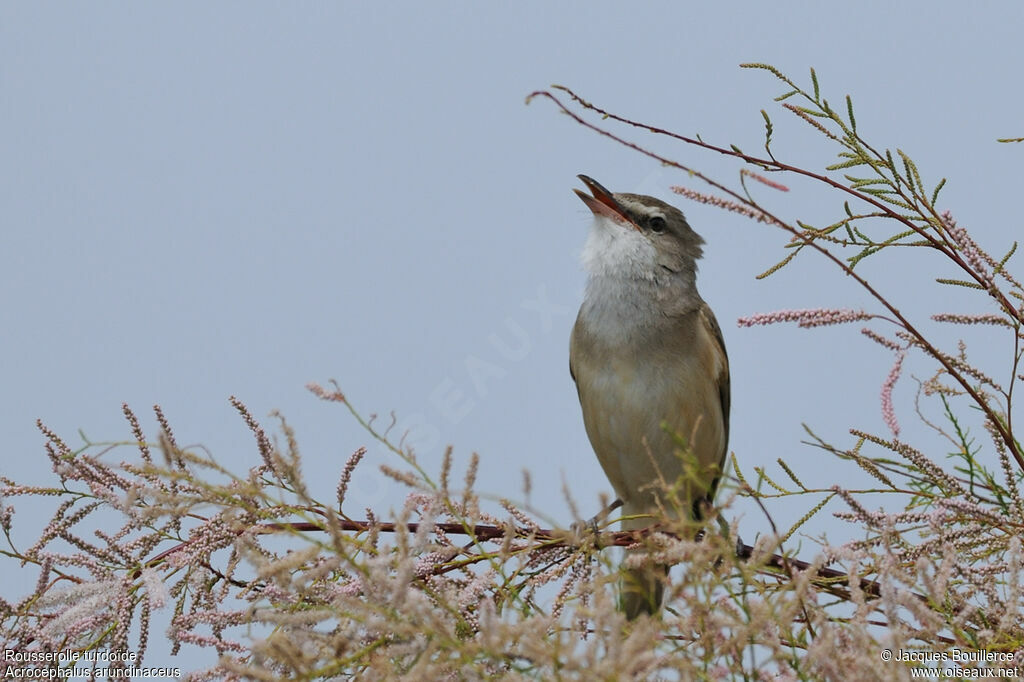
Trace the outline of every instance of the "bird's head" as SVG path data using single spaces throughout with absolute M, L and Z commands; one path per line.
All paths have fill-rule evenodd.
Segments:
M 696 269 L 696 260 L 702 256 L 704 240 L 691 228 L 682 212 L 675 207 L 651 196 L 610 192 L 599 183 L 586 175 L 578 175 L 592 194 L 574 190 L 594 214 L 594 225 L 583 254 L 584 265 L 592 275 L 606 275 L 658 281 L 673 275 L 692 276 Z

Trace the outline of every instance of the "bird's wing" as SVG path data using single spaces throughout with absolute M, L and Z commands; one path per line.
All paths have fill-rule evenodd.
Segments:
M 702 518 L 705 505 L 712 506 L 720 477 L 724 472 L 728 446 L 731 394 L 728 358 L 721 329 L 712 311 L 706 303 L 702 303 L 699 312 L 699 319 L 716 344 L 722 361 L 716 378 L 723 422 L 723 446 L 719 462 L 719 473 L 712 482 L 705 496 L 701 499 L 694 502 L 693 508 L 694 518 Z
M 720 351 L 723 362 L 717 380 L 723 419 L 726 444 L 726 451 L 729 432 L 729 420 L 731 401 L 731 395 L 728 357 L 721 328 L 707 303 L 703 303 L 699 311 L 701 320 L 716 342 Z
M 578 318 L 577 321 L 574 325 L 570 338 L 569 367 L 570 375 L 577 387 L 577 391 L 579 392 L 579 387 L 576 375 L 575 368 L 576 364 L 575 359 L 576 337 L 580 324 Z

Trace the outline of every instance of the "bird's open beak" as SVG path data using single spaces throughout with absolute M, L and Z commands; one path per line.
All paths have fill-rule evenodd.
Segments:
M 573 189 L 576 193 L 595 215 L 604 216 L 621 223 L 639 230 L 638 226 L 629 218 L 622 207 L 610 192 L 595 180 L 585 175 L 579 174 L 578 178 L 584 183 L 591 192 L 593 197 L 577 189 Z

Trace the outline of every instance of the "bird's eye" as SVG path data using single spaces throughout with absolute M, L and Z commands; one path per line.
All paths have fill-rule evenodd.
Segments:
M 648 226 L 651 231 L 658 234 L 663 233 L 666 228 L 666 223 L 665 219 L 659 216 L 651 216 L 648 221 Z

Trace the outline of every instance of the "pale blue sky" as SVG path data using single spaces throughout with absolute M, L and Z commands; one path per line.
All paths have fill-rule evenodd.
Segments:
M 76 445 L 78 428 L 97 441 L 129 437 L 119 406 L 129 402 L 155 435 L 149 405 L 162 404 L 182 443 L 201 443 L 238 472 L 257 462 L 252 439 L 226 398 L 236 394 L 260 417 L 277 408 L 294 424 L 314 491 L 330 500 L 345 457 L 370 439 L 340 408 L 318 402 L 303 386 L 335 378 L 364 413 L 394 411 L 432 470 L 449 442 L 460 466 L 481 453 L 480 491 L 519 499 L 523 468 L 533 472 L 533 504 L 563 523 L 571 520 L 560 492 L 563 476 L 586 511 L 596 509 L 598 492 L 610 490 L 587 442 L 567 366 L 568 336 L 585 280 L 577 258 L 589 225 L 588 212 L 571 191 L 582 171 L 615 190 L 656 194 L 679 205 L 708 242 L 699 284 L 721 321 L 733 366 L 732 448 L 746 469 L 784 457 L 817 485 L 850 480 L 849 469 L 800 444 L 803 421 L 843 444 L 848 426 L 883 431 L 877 396 L 891 359 L 851 329 L 736 328 L 736 317 L 782 308 L 859 307 L 865 298 L 812 257 L 766 282 L 753 278 L 781 255 L 782 233 L 670 195 L 668 186 L 690 181 L 572 124 L 545 101 L 523 104 L 529 91 L 564 83 L 605 108 L 716 142 L 759 150 L 764 126 L 759 111 L 784 90 L 769 74 L 738 69 L 741 61 L 771 62 L 804 83 L 812 65 L 833 102 L 853 94 L 861 131 L 879 146 L 903 147 L 931 181 L 948 176 L 943 202 L 990 250 L 1001 253 L 1018 234 L 1020 149 L 994 140 L 1024 134 L 1019 35 L 1024 6 L 1010 2 L 982 3 L 531 3 L 501 8 L 470 3 L 429 4 L 135 3 L 63 4 L 1 2 L 0 7 L 0 376 L 5 475 L 36 484 L 50 481 L 37 417 Z M 353 510 L 399 506 L 404 491 L 372 470 L 395 459 L 373 448 L 350 499 Z M 905 268 L 874 267 L 887 289 L 920 320 L 945 306 Z M 794 161 L 820 164 L 832 158 L 804 125 L 777 114 L 776 152 Z M 839 206 L 795 180 L 788 195 L 767 195 L 782 215 L 814 221 L 835 216 Z M 665 146 L 664 153 L 710 171 L 728 168 L 688 147 Z M 904 428 L 914 434 L 911 381 L 896 392 Z M 810 508 L 807 501 L 771 508 L 783 524 Z M 0 562 L 0 576 L 20 584 L 19 566 Z M 748 538 L 766 525 L 746 506 Z M 825 515 L 818 531 L 843 532 Z

